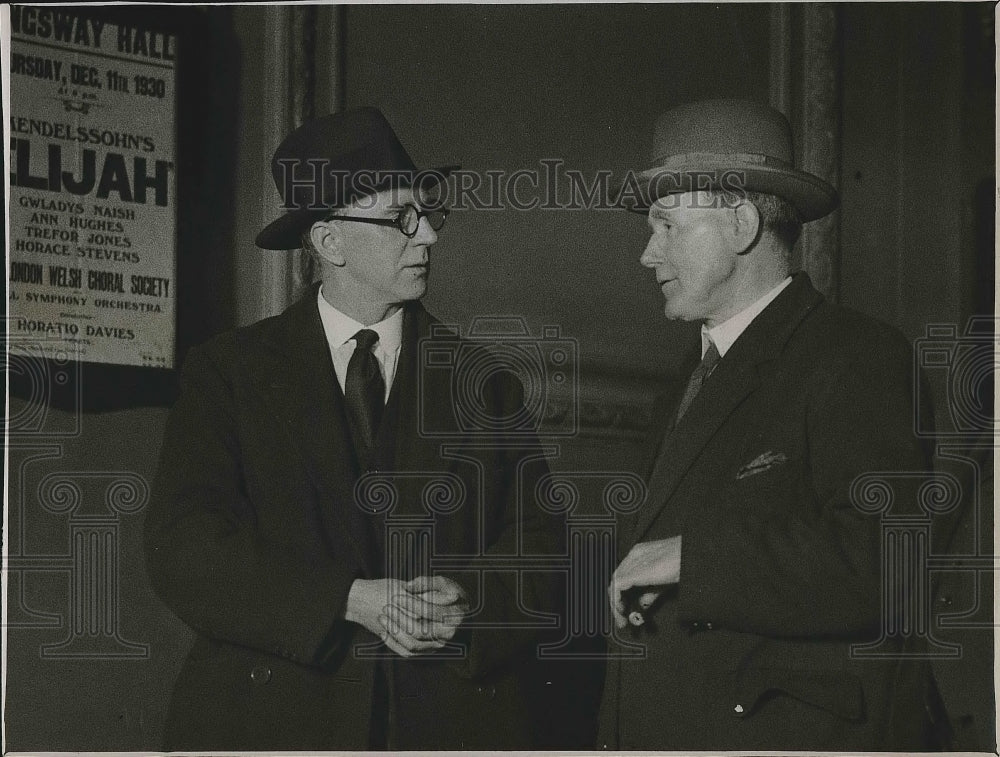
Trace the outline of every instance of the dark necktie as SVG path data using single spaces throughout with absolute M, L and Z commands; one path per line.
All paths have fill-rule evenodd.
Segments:
M 379 340 L 378 333 L 369 329 L 363 329 L 355 334 L 356 346 L 348 365 L 345 383 L 345 396 L 348 418 L 360 458 L 365 461 L 373 450 L 384 406 L 385 385 L 377 359 L 371 349 Z
M 714 342 L 709 341 L 709 346 L 699 364 L 693 372 L 688 382 L 678 407 L 675 421 L 675 425 L 679 422 L 701 389 L 704 383 L 720 359 L 720 354 Z
M 379 340 L 378 334 L 370 329 L 362 329 L 353 336 L 357 344 L 348 364 L 345 382 L 345 396 L 348 418 L 362 471 L 369 466 L 384 406 L 385 383 L 376 357 L 372 352 L 372 348 Z M 390 749 L 389 732 L 391 703 L 389 699 L 391 668 L 389 661 L 380 660 L 376 669 L 370 726 L 370 746 L 374 749 Z M 380 517 L 374 516 L 368 520 L 369 532 L 377 555 L 384 550 L 384 537 L 380 536 L 383 527 Z

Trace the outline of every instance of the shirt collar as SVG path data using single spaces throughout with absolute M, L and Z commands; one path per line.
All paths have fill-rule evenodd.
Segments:
M 725 354 L 750 324 L 784 289 L 793 279 L 789 276 L 776 286 L 745 309 L 724 322 L 710 329 L 703 324 L 701 329 L 702 345 L 702 358 L 707 350 L 710 342 L 714 343 L 721 357 Z
M 332 349 L 337 350 L 354 337 L 359 330 L 366 328 L 373 330 L 379 335 L 378 349 L 387 354 L 395 352 L 400 346 L 402 338 L 403 307 L 391 316 L 375 324 L 366 326 L 352 318 L 330 304 L 323 296 L 321 286 L 317 296 L 319 313 L 327 339 Z

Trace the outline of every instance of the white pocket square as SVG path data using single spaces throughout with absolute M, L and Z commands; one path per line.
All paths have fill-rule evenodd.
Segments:
M 788 458 L 786 454 L 782 452 L 777 452 L 769 451 L 762 454 L 750 462 L 741 467 L 736 475 L 736 480 L 740 480 L 744 478 L 762 473 L 772 468 L 787 462 Z

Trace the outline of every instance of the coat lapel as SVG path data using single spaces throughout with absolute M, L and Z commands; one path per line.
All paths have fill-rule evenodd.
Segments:
M 420 386 L 417 377 L 417 364 L 422 322 L 428 317 L 422 306 L 417 302 L 406 304 L 404 311 L 401 346 L 395 375 L 388 400 L 386 417 L 380 429 L 378 447 L 389 452 L 391 456 L 386 459 L 393 468 L 398 467 L 414 458 L 414 448 L 419 438 L 419 422 L 418 413 L 421 407 Z
M 274 406 L 289 428 L 290 436 L 304 460 L 307 472 L 318 492 L 320 516 L 329 537 L 335 543 L 346 540 L 354 554 L 356 564 L 372 569 L 373 551 L 370 544 L 370 532 L 363 515 L 355 505 L 354 488 L 358 475 L 358 465 L 346 418 L 343 394 L 336 376 L 316 303 L 317 287 L 312 287 L 307 295 L 280 316 L 281 328 L 275 330 L 268 345 L 278 358 L 269 368 L 266 378 Z
M 441 370 L 421 373 L 420 340 L 429 335 L 432 319 L 419 302 L 408 303 L 404 312 L 403 336 L 397 370 L 387 405 L 386 419 L 379 435 L 380 456 L 388 463 L 387 469 L 397 474 L 394 479 L 399 495 L 393 514 L 398 524 L 408 519 L 433 516 L 424 503 L 424 489 L 435 476 L 452 471 L 458 463 L 441 455 L 442 442 L 422 433 L 422 414 L 432 414 L 436 417 L 452 412 L 451 382 Z M 425 548 L 434 548 L 419 539 L 407 539 L 402 560 L 408 571 L 425 572 L 432 556 Z M 447 525 L 435 518 L 434 539 L 444 539 L 441 532 Z M 405 578 L 414 577 L 408 574 L 399 576 Z
M 628 546 L 639 542 L 664 509 L 679 484 L 712 438 L 731 415 L 759 386 L 759 365 L 777 357 L 788 339 L 805 316 L 822 300 L 822 296 L 813 288 L 807 274 L 799 273 L 780 295 L 757 317 L 737 340 L 717 366 L 677 426 L 667 431 L 649 479 L 647 501 L 639 512 L 627 541 Z
M 722 359 L 681 420 L 673 430 L 667 432 L 648 483 L 647 502 L 640 511 L 630 538 L 632 544 L 638 542 L 657 518 L 685 474 L 710 440 L 730 415 L 758 385 L 757 373 L 753 365 L 728 363 Z
M 403 340 L 396 376 L 389 401 L 393 407 L 394 425 L 389 428 L 395 436 L 392 440 L 396 466 L 403 470 L 427 472 L 446 472 L 456 467 L 441 456 L 442 441 L 424 432 L 425 421 L 438 432 L 443 423 L 446 428 L 455 427 L 457 437 L 458 427 L 453 417 L 455 403 L 450 372 L 438 370 L 421 371 L 421 341 L 430 336 L 432 324 L 437 322 L 417 301 L 406 305 L 403 327 Z

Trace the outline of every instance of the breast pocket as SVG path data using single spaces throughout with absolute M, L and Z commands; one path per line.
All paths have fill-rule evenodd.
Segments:
M 741 473 L 730 482 L 726 489 L 726 494 L 735 507 L 769 508 L 786 506 L 800 499 L 808 490 L 804 467 L 798 459 L 789 460 L 749 472 Z

